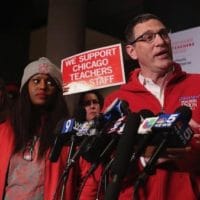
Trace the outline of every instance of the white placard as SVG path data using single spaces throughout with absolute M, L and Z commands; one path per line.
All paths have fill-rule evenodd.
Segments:
M 192 73 L 200 73 L 200 27 L 197 27 L 193 28 L 177 32 L 173 33 L 170 35 L 172 44 L 173 55 L 174 61 L 180 64 L 181 64 L 183 70 Z

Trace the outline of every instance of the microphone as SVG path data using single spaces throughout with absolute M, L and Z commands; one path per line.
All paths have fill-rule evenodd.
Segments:
M 123 116 L 116 121 L 114 122 L 107 123 L 106 127 L 104 127 L 102 133 L 97 135 L 95 135 L 94 139 L 88 144 L 87 151 L 84 152 L 82 156 L 83 157 L 88 161 L 92 163 L 95 165 L 101 162 L 104 162 L 105 158 L 106 157 L 110 154 L 116 145 L 120 136 L 123 134 L 124 127 L 126 119 L 126 116 Z
M 81 123 L 72 118 L 67 120 L 63 119 L 58 122 L 55 129 L 56 136 L 53 147 L 52 147 L 49 158 L 51 162 L 55 162 L 57 161 L 61 151 L 64 144 L 69 144 L 67 143 L 71 142 L 70 146 L 74 145 L 75 138 L 75 136 L 78 143 L 82 138 L 81 136 L 89 135 L 88 136 L 97 134 L 96 133 L 95 126 L 95 122 L 93 121 Z
M 157 144 L 162 140 L 163 136 L 163 135 L 167 134 L 168 140 L 167 148 L 168 147 L 185 147 L 188 143 L 194 134 L 191 128 L 188 124 L 192 116 L 192 112 L 190 108 L 186 106 L 181 106 L 176 109 L 175 113 L 171 114 L 161 114 L 152 128 L 152 131 L 155 132 L 156 136 L 155 140 L 153 143 Z
M 97 117 L 99 123 L 104 125 L 104 128 L 107 128 L 106 124 L 110 124 L 110 122 L 114 122 L 120 118 L 124 116 L 127 116 L 130 112 L 128 103 L 126 101 L 116 98 L 104 111 L 102 114 L 101 112 L 99 117 Z
M 89 151 L 95 142 L 97 138 L 98 137 L 107 129 L 112 125 L 114 121 L 128 113 L 128 104 L 124 101 L 117 99 L 115 99 L 108 107 L 106 110 L 93 120 L 88 122 L 81 123 L 76 121 L 74 118 L 66 120 L 62 120 L 58 123 L 57 127 L 58 127 L 56 132 L 58 133 L 53 146 L 52 150 L 50 154 L 50 159 L 52 162 L 56 162 L 61 151 L 63 144 L 71 138 L 73 139 L 75 133 L 75 136 L 93 136 L 95 137 L 87 138 L 81 145 L 81 152 L 76 152 L 79 154 Z M 87 139 L 87 144 L 86 142 Z
M 107 108 L 103 113 L 100 113 L 100 115 L 94 119 L 95 123 L 96 126 L 95 126 L 98 131 L 98 134 L 97 134 L 89 140 L 87 145 L 86 143 L 85 149 L 82 155 L 84 158 L 90 162 L 96 163 L 95 165 L 101 161 L 103 161 L 105 156 L 106 156 L 107 152 L 111 151 L 111 147 L 113 147 L 115 142 L 117 141 L 118 136 L 116 136 L 116 132 L 120 134 L 123 129 L 124 122 L 126 118 L 127 113 L 129 113 L 128 104 L 124 101 L 117 99 L 115 99 Z
M 110 132 L 108 133 L 115 132 L 117 128 L 118 129 L 120 130 L 120 128 L 125 117 L 128 112 L 129 114 L 128 103 L 124 101 L 117 98 L 107 107 L 107 109 L 102 113 L 101 113 L 93 120 L 95 125 L 95 130 L 99 133 L 97 134 L 92 134 L 95 136 L 88 140 L 88 141 L 82 149 L 82 156 L 86 159 L 91 162 L 95 162 L 93 161 L 96 160 L 96 157 L 101 154 L 101 151 L 105 146 L 109 140 L 110 136 L 106 134 L 103 134 L 108 132 Z M 116 121 L 118 122 L 120 123 L 116 123 Z M 79 131 L 80 133 L 80 129 L 79 127 Z M 103 136 L 103 137 L 100 136 L 104 135 Z M 92 135 L 91 133 L 89 134 Z M 91 132 L 91 128 L 90 131 Z
M 126 119 L 126 116 L 119 118 L 116 122 L 112 122 L 112 120 L 109 124 L 108 122 L 106 128 L 103 128 L 103 133 L 99 134 L 94 137 L 91 143 L 90 141 L 88 146 L 87 144 L 87 148 L 89 145 L 89 148 L 82 153 L 82 157 L 88 161 L 92 163 L 91 166 L 84 177 L 84 178 L 81 185 L 80 190 L 81 191 L 85 184 L 89 176 L 93 173 L 100 163 L 104 163 L 103 164 L 107 163 L 110 158 L 110 156 L 113 152 L 115 149 L 120 137 L 123 132 L 124 127 L 124 123 Z M 107 185 L 107 183 L 106 172 L 104 171 L 99 182 L 98 187 L 96 199 L 99 199 L 99 197 L 101 186 L 103 179 L 105 180 L 104 184 Z
M 133 153 L 131 158 L 130 161 L 131 164 L 137 161 L 137 160 L 141 155 L 144 151 L 147 146 L 148 146 L 150 142 L 153 137 L 153 135 L 151 129 L 155 123 L 157 121 L 158 117 L 153 117 L 154 115 L 152 111 L 146 109 L 142 109 L 144 110 L 139 111 L 139 113 L 141 117 L 142 122 L 139 127 L 138 130 L 138 135 L 137 133 L 138 139 L 135 141 L 139 141 L 137 145 L 136 145 L 137 147 L 134 153 Z
M 139 143 L 137 152 L 133 153 L 133 154 L 130 161 L 135 161 L 132 159 L 136 159 L 138 155 L 139 155 L 143 148 L 142 145 L 147 146 L 145 145 L 148 142 L 146 137 L 151 137 L 148 135 L 150 132 L 150 128 L 149 126 L 150 124 L 152 128 L 152 123 L 148 123 L 150 122 L 146 120 L 149 119 L 151 120 L 152 117 L 150 117 L 154 115 L 152 111 L 145 109 L 143 109 L 138 113 L 140 116 L 143 125 L 140 125 L 139 128 L 142 132 L 141 135 L 137 134 L 136 137 L 135 144 L 138 141 L 143 141 L 145 144 Z M 114 136 L 119 135 L 118 137 L 124 134 L 124 127 L 125 123 L 124 122 L 126 121 L 126 117 L 122 117 L 117 120 L 113 126 L 113 127 L 110 128 L 107 133 L 110 134 L 114 133 Z M 103 173 L 104 174 L 107 172 L 114 160 L 114 158 L 112 158 L 108 164 L 107 164 Z M 114 140 L 117 138 L 115 137 L 115 138 L 111 139 Z M 145 138 L 145 140 L 145 141 L 144 141 L 143 140 L 144 136 Z M 144 118 L 148 117 L 147 119 L 146 119 Z M 107 149 L 107 148 L 108 147 L 104 148 Z M 105 152 L 104 150 L 103 152 Z M 109 144 L 108 145 L 109 147 Z
M 55 138 L 53 146 L 51 150 L 49 158 L 51 162 L 55 162 L 57 161 L 59 156 L 62 149 L 63 144 L 64 144 L 63 138 L 62 136 L 64 135 L 60 136 L 60 135 L 62 128 L 63 124 L 65 121 L 66 120 L 62 119 L 57 123 L 54 133 L 55 131 L 56 137 L 57 138 Z M 69 139 L 71 135 L 70 134 L 66 135 L 68 136 Z
M 189 127 L 188 123 L 191 118 L 192 114 L 192 112 L 189 107 L 183 106 L 179 106 L 181 107 L 177 108 L 174 114 L 161 114 L 158 118 L 156 122 L 152 127 L 152 131 L 155 132 L 156 137 L 155 138 L 158 136 L 160 141 L 152 156 L 150 158 L 145 167 L 143 171 L 138 177 L 135 183 L 134 184 L 134 193 L 136 196 L 136 193 L 141 184 L 145 184 L 144 183 L 148 176 L 152 174 L 155 168 L 156 163 L 161 153 L 168 147 L 185 147 L 192 137 L 194 133 L 193 132 L 191 128 Z
M 80 126 L 76 126 L 76 123 L 71 123 L 75 121 L 76 120 L 71 120 L 66 122 L 63 127 L 62 132 L 63 133 L 67 134 L 72 133 L 72 138 L 74 138 L 73 133 L 74 129 L 75 130 L 77 131 L 76 135 L 85 135 L 84 139 L 81 142 L 75 152 L 73 152 L 73 156 L 70 152 L 70 158 L 68 155 L 68 159 L 67 164 L 64 170 L 62 177 L 63 181 L 67 177 L 68 177 L 69 170 L 70 170 L 72 166 L 80 156 L 87 152 L 92 148 L 94 144 L 99 144 L 95 142 L 98 141 L 97 138 L 102 138 L 104 137 L 100 137 L 109 126 L 108 126 L 120 117 L 124 116 L 128 111 L 128 104 L 122 100 L 116 99 L 107 109 L 93 120 L 92 125 L 87 125 L 91 122 L 86 122 Z M 55 143 L 55 145 L 53 149 L 59 149 L 59 152 L 53 153 L 55 151 L 52 151 L 50 156 L 51 160 L 55 161 L 60 153 L 60 143 Z M 84 186 L 87 176 L 86 176 L 82 182 L 78 196 Z M 70 149 L 72 149 L 73 144 L 73 140 L 72 140 Z M 102 152 L 100 157 L 104 157 L 104 152 Z M 95 166 L 90 170 L 92 171 L 97 166 Z M 109 147 L 113 145 L 111 141 Z M 52 154 L 55 155 L 57 156 L 52 156 Z M 98 165 L 98 160 L 96 165 Z M 59 139 L 59 135 L 58 138 L 56 139 Z M 104 151 L 107 152 L 107 150 Z M 56 146 L 58 145 L 59 147 Z
M 129 165 L 130 158 L 132 154 L 133 149 L 133 145 L 135 141 L 137 132 L 140 122 L 140 115 L 135 113 L 132 113 L 127 116 L 127 120 L 124 129 L 124 134 L 122 134 L 117 146 L 116 152 L 116 156 L 111 167 L 111 171 L 113 175 L 112 181 L 110 182 L 106 191 L 105 198 L 105 200 L 117 200 L 120 191 L 121 183 L 125 175 Z
M 118 119 L 118 118 L 128 114 L 130 113 L 129 106 L 128 102 L 124 101 L 125 100 L 121 100 L 117 98 L 105 109 L 106 110 L 102 113 L 104 113 L 104 119 L 109 120 L 112 118 Z

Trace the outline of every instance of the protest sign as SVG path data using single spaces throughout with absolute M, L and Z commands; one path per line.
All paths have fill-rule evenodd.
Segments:
M 119 85 L 125 83 L 125 78 L 123 61 L 121 44 L 115 44 L 87 51 L 62 59 L 61 64 L 61 69 L 63 78 L 64 94 L 65 95 L 87 91 L 97 89 L 114 86 Z

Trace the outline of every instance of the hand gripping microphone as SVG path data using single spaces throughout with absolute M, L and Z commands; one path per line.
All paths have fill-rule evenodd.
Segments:
M 127 116 L 127 120 L 124 129 L 124 134 L 122 134 L 117 146 L 116 152 L 116 156 L 111 167 L 112 176 L 112 180 L 108 185 L 105 196 L 105 200 L 117 200 L 120 191 L 121 183 L 127 171 L 132 153 L 134 148 L 133 147 L 136 137 L 137 132 L 140 122 L 140 115 L 135 113 L 132 113 Z

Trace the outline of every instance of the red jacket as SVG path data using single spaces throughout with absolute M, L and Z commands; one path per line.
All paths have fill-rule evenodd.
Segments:
M 13 137 L 13 131 L 8 120 L 4 123 L 0 124 L 0 150 L 1 154 L 0 159 L 0 199 L 4 199 L 3 198 L 6 180 L 6 175 L 8 170 L 9 162 L 13 149 L 14 138 Z M 45 172 L 44 195 L 44 200 L 53 200 L 53 196 L 60 177 L 64 169 L 69 149 L 68 147 L 63 147 L 61 154 L 59 157 L 58 161 L 54 163 L 49 161 L 48 156 L 48 152 L 46 156 L 45 167 Z M 75 199 L 75 195 L 77 195 L 78 191 L 77 182 L 81 180 L 80 178 L 84 176 L 89 168 L 91 164 L 81 158 L 80 158 L 77 165 L 71 169 L 67 181 L 64 200 L 71 200 Z M 97 181 L 101 171 L 99 167 L 92 176 L 89 177 L 81 194 L 80 200 L 95 200 L 98 182 Z
M 122 85 L 119 90 L 115 91 L 106 97 L 104 106 L 104 110 L 116 97 L 129 103 L 129 107 L 133 112 L 137 112 L 143 109 L 151 110 L 155 114 L 162 112 L 173 114 L 177 108 L 183 105 L 191 106 L 192 112 L 192 118 L 200 124 L 200 74 L 188 74 L 182 71 L 179 65 L 175 64 L 175 69 L 165 89 L 164 96 L 164 106 L 162 107 L 158 100 L 139 82 L 138 77 L 141 68 L 139 68 L 133 71 L 127 84 Z M 197 159 L 196 159 L 191 155 L 185 166 L 181 164 L 184 170 L 168 169 L 165 165 L 161 168 L 157 167 L 155 175 L 150 176 L 144 187 L 140 188 L 139 193 L 139 200 L 181 200 L 185 199 L 190 200 L 196 200 L 200 198 L 200 176 L 193 170 L 200 171 L 200 153 Z M 133 188 L 134 178 L 132 181 L 124 182 L 122 185 L 120 196 L 120 200 L 132 199 L 133 193 Z

